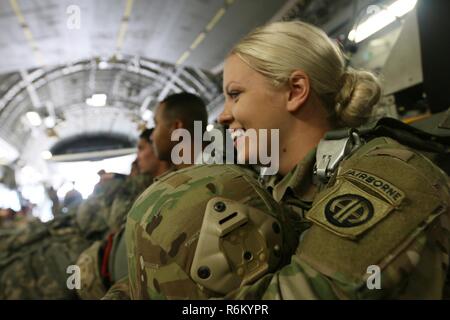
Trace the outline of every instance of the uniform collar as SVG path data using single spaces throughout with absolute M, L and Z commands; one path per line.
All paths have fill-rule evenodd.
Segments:
M 289 189 L 299 199 L 306 202 L 312 202 L 317 192 L 316 188 L 311 188 L 313 172 L 313 168 L 315 163 L 316 148 L 314 148 L 286 175 L 284 177 L 274 176 L 270 177 L 266 183 L 267 188 L 271 190 L 273 198 L 278 202 L 280 202 Z

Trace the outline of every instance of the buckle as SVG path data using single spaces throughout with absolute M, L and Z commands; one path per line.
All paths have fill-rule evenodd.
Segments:
M 362 145 L 363 142 L 357 130 L 355 129 L 350 129 L 349 132 L 348 137 L 334 140 L 328 140 L 322 139 L 319 143 L 316 154 L 316 163 L 314 167 L 314 174 L 318 177 L 321 182 L 326 183 L 336 170 L 340 162 L 347 156 Z

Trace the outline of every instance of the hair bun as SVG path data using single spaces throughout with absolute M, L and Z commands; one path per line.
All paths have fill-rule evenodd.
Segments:
M 372 73 L 364 71 L 359 71 L 350 68 L 341 75 L 341 89 L 336 96 L 335 101 L 336 102 L 335 111 L 338 122 L 342 125 L 350 127 L 356 127 L 361 125 L 368 121 L 372 114 L 373 107 L 378 103 L 381 95 L 381 88 L 378 80 Z

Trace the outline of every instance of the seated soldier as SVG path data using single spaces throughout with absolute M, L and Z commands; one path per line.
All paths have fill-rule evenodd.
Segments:
M 324 32 L 308 24 L 296 21 L 274 23 L 257 29 L 244 38 L 233 49 L 224 64 L 224 80 L 225 108 L 219 120 L 230 127 L 239 151 L 248 161 L 256 151 L 243 141 L 256 129 L 279 129 L 279 145 L 268 145 L 269 149 L 280 148 L 279 174 L 265 183 L 269 198 L 258 184 L 234 166 L 203 166 L 181 170 L 166 176 L 150 187 L 136 202 L 128 215 L 126 231 L 129 267 L 130 294 L 133 299 L 201 299 L 212 297 L 252 299 L 350 299 L 441 298 L 448 266 L 448 221 L 450 198 L 446 175 L 419 152 L 387 136 L 361 136 L 353 130 L 345 137 L 331 142 L 323 139 L 327 132 L 340 128 L 355 128 L 367 122 L 380 96 L 380 87 L 376 78 L 370 73 L 346 68 L 343 54 Z M 297 214 L 298 247 L 293 251 L 289 228 L 292 211 Z M 266 141 L 260 140 L 257 148 L 267 147 Z M 291 262 L 284 266 L 291 254 Z
M 199 121 L 205 129 L 207 122 L 207 114 L 205 105 L 201 98 L 193 94 L 184 92 L 170 95 L 163 100 L 159 105 L 155 113 L 155 127 L 151 135 L 153 149 L 160 162 L 170 163 L 171 168 L 165 172 L 164 176 L 189 164 L 181 164 L 177 165 L 171 162 L 171 151 L 176 142 L 171 140 L 172 132 L 178 129 L 184 129 L 193 133 L 194 129 L 194 122 Z M 121 236 L 120 240 L 112 247 L 117 249 L 116 253 L 112 255 L 112 260 L 116 261 L 115 265 L 122 264 L 121 268 L 116 267 L 113 271 L 114 280 L 115 284 L 110 289 L 103 299 L 125 299 L 129 296 L 128 291 L 128 278 L 126 277 L 120 281 L 119 278 L 125 276 L 124 272 L 118 272 L 118 269 L 124 270 L 127 262 L 124 237 Z M 199 156 L 193 153 L 194 149 L 190 150 L 195 158 Z M 161 173 L 155 176 L 161 178 Z M 127 208 L 127 213 L 133 202 Z M 143 161 L 138 162 L 143 164 Z
M 170 165 L 165 161 L 161 161 L 157 159 L 154 153 L 151 139 L 152 129 L 146 129 L 139 136 L 137 157 L 135 166 L 133 166 L 129 176 L 122 183 L 119 191 L 113 196 L 108 199 L 110 205 L 105 207 L 103 214 L 107 222 L 109 228 L 109 232 L 105 239 L 94 243 L 79 256 L 77 263 L 81 270 L 81 287 L 77 292 L 79 297 L 83 299 L 99 299 L 103 297 L 109 287 L 127 274 L 125 251 L 122 241 L 124 222 L 128 211 L 136 199 L 152 182 L 154 177 L 158 176 L 170 169 Z M 106 178 L 103 172 L 103 183 L 108 181 L 112 178 Z
M 11 230 L 7 233 L 0 233 L 0 299 L 77 299 L 76 291 L 68 286 L 68 282 L 70 267 L 75 264 L 80 254 L 93 243 L 106 235 L 108 228 L 104 214 L 112 203 L 107 199 L 114 198 L 123 183 L 122 179 L 116 177 L 100 184 L 87 199 L 79 203 L 80 198 L 78 193 L 72 193 L 73 198 L 67 197 L 66 205 L 69 210 L 64 214 L 57 214 L 53 220 L 44 223 L 39 220 L 30 221 L 24 227 Z M 78 201 L 68 201 L 74 199 Z

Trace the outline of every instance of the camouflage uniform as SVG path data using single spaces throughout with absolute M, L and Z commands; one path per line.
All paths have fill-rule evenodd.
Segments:
M 126 221 L 126 217 L 128 212 L 137 198 L 144 190 L 150 186 L 153 181 L 153 176 L 146 174 L 140 174 L 136 176 L 129 176 L 126 180 L 122 185 L 119 191 L 113 199 L 109 212 L 107 215 L 107 221 L 109 229 L 116 231 L 122 227 Z
M 130 300 L 129 287 L 129 281 L 128 276 L 126 276 L 116 282 L 101 299 L 104 300 Z
M 449 207 L 450 201 L 446 175 L 424 157 L 388 138 L 376 138 L 359 149 L 350 157 L 341 163 L 337 172 L 324 189 L 315 196 L 311 208 L 305 216 L 313 225 L 303 235 L 291 263 L 275 273 L 266 275 L 252 285 L 244 286 L 229 294 L 227 298 L 238 299 L 441 299 L 448 265 Z M 300 168 L 315 159 L 310 156 L 272 190 L 274 197 L 283 203 L 300 200 L 302 195 L 299 188 L 306 177 Z M 369 286 L 371 273 L 370 266 L 377 266 L 381 272 L 379 289 Z
M 249 283 L 263 274 L 272 271 L 287 263 L 297 244 L 298 234 L 295 234 L 282 209 L 258 183 L 253 172 L 236 165 L 204 165 L 187 168 L 161 177 L 139 197 L 128 214 L 126 232 L 131 299 L 179 299 L 183 298 L 200 299 L 220 296 L 244 283 Z M 206 256 L 199 255 L 195 252 L 204 252 Z M 199 250 L 198 243 L 204 244 Z M 231 252 L 232 257 L 226 255 Z
M 123 180 L 113 194 L 109 189 L 106 197 L 102 198 L 101 213 L 105 217 L 110 233 L 103 239 L 94 243 L 81 254 L 76 263 L 81 268 L 81 288 L 77 292 L 80 298 L 85 299 L 99 299 L 103 297 L 110 285 L 127 274 L 126 255 L 125 245 L 122 243 L 123 227 L 127 213 L 138 196 L 152 183 L 153 179 L 150 175 L 144 174 L 134 176 L 129 176 L 124 182 Z
M 75 293 L 67 288 L 66 283 L 68 276 L 66 272 L 68 266 L 74 264 L 79 253 L 89 245 L 89 241 L 83 236 L 72 215 L 64 215 L 47 224 L 39 222 L 31 223 L 24 229 L 0 238 L 0 299 L 70 299 L 76 297 Z
M 205 187 L 204 180 L 219 186 L 220 193 L 239 194 L 241 198 L 252 193 L 242 181 L 230 179 L 235 183 L 225 183 L 221 172 L 227 166 L 218 166 L 203 175 L 189 169 L 166 177 L 146 191 L 136 202 L 128 216 L 126 232 L 130 274 L 130 291 L 132 299 L 163 299 L 224 297 L 234 299 L 397 299 L 405 298 L 424 299 L 441 299 L 448 266 L 449 211 L 450 198 L 446 175 L 422 155 L 389 138 L 381 137 L 370 141 L 340 163 L 338 168 L 328 183 L 324 186 L 314 179 L 315 150 L 311 153 L 287 175 L 280 179 L 271 179 L 266 185 L 274 200 L 284 207 L 286 218 L 280 219 L 282 228 L 291 223 L 295 228 L 300 242 L 289 264 L 275 271 L 267 270 L 266 274 L 246 283 L 242 282 L 239 288 L 224 293 L 208 290 L 201 283 L 193 280 L 191 265 L 195 263 L 195 253 L 200 245 L 199 237 L 200 225 L 205 212 L 205 203 L 216 195 Z M 370 286 L 371 276 L 376 270 L 380 271 L 380 288 Z M 269 213 L 278 212 L 275 205 L 262 209 Z M 287 244 L 283 249 L 284 254 L 293 253 Z
M 74 265 L 81 252 L 96 240 L 103 238 L 108 229 L 105 219 L 101 214 L 104 204 L 103 197 L 113 195 L 119 185 L 116 181 L 109 181 L 96 190 L 87 200 L 80 204 L 78 208 L 73 208 L 68 213 L 59 215 L 53 220 L 47 223 L 43 223 L 39 221 L 33 222 L 23 229 L 16 229 L 0 235 L 0 299 L 73 299 L 77 298 L 75 291 L 68 289 L 67 282 L 69 275 L 67 269 L 69 265 Z

